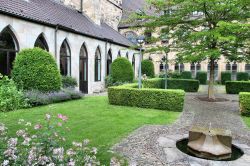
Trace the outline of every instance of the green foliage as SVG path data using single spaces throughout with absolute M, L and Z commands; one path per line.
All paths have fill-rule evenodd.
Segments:
M 249 74 L 246 72 L 237 72 L 237 81 L 248 81 L 249 79 Z
M 77 86 L 77 82 L 75 78 L 68 76 L 62 76 L 62 84 L 63 88 L 73 88 Z
M 185 91 L 186 92 L 197 92 L 199 89 L 199 82 L 198 80 L 186 79 L 168 79 L 167 81 L 167 85 L 168 89 L 180 89 Z M 153 79 L 151 79 L 143 81 L 143 87 L 145 88 L 149 88 L 164 89 L 165 87 L 165 79 L 157 78 Z
M 196 80 L 199 80 L 200 84 L 207 84 L 207 72 L 199 71 L 198 71 L 196 75 Z
M 241 92 L 250 92 L 250 81 L 230 81 L 226 82 L 226 92 L 229 94 L 239 94 Z
M 224 86 L 227 81 L 231 81 L 232 76 L 231 72 L 227 72 L 229 71 L 225 72 L 221 72 L 221 82 Z
M 181 73 L 177 72 L 171 72 L 169 77 L 172 78 L 177 79 L 181 79 L 182 75 L 181 77 Z
M 121 82 L 119 81 L 115 82 L 112 76 L 113 75 L 108 75 L 110 76 L 105 77 L 105 87 L 107 88 L 113 86 L 117 86 L 130 83 L 132 82 Z
M 0 112 L 7 112 L 16 110 L 23 107 L 26 107 L 27 105 L 26 100 L 25 102 L 24 97 L 22 91 L 19 91 L 16 86 L 13 80 L 12 80 L 7 77 L 2 77 L 0 81 Z
M 109 103 L 113 105 L 131 106 L 134 107 L 151 108 L 170 111 L 174 111 L 181 112 L 183 109 L 185 92 L 181 90 L 174 90 L 152 89 L 138 89 L 133 87 L 137 85 L 131 84 L 133 85 L 125 85 L 116 87 L 112 87 L 108 88 L 108 93 Z
M 14 62 L 14 66 L 12 72 L 12 77 L 19 89 L 30 90 L 38 90 L 43 92 L 58 91 L 60 90 L 62 85 L 61 76 L 56 63 L 55 60 L 51 54 L 39 48 L 34 48 L 32 49 L 25 49 L 18 53 L 18 54 L 15 61 Z
M 188 71 L 184 71 L 182 72 L 181 73 L 181 78 L 184 79 L 192 79 L 192 72 Z
M 147 5 L 154 9 L 154 13 L 153 15 L 149 12 L 142 11 L 140 15 L 133 14 L 130 18 L 130 22 L 135 22 L 139 19 L 148 20 L 143 23 L 139 22 L 140 27 L 157 31 L 160 27 L 164 27 L 159 33 L 158 43 L 163 37 L 174 40 L 167 46 L 178 52 L 176 59 L 181 59 L 185 62 L 201 62 L 207 60 L 210 64 L 214 65 L 216 61 L 220 59 L 222 55 L 229 61 L 243 61 L 250 60 L 249 51 L 241 51 L 244 50 L 248 50 L 250 45 L 250 23 L 249 25 L 250 9 L 249 0 L 195 0 L 197 1 L 189 0 L 172 0 L 168 1 L 160 0 L 149 0 Z M 205 80 L 200 80 L 200 84 L 206 84 Z M 156 45 L 155 52 L 161 51 Z M 211 75 L 214 71 L 210 67 L 210 73 Z M 213 83 L 214 79 L 209 81 Z M 177 8 L 179 10 L 171 10 Z M 195 12 L 199 15 L 194 15 Z
M 122 57 L 115 59 L 111 66 L 111 73 L 113 81 L 114 82 L 132 82 L 134 78 L 134 73 L 132 65 L 129 61 L 128 59 Z
M 146 74 L 147 77 L 154 78 L 155 76 L 154 65 L 152 61 L 150 60 L 143 60 L 141 64 L 142 71 L 142 75 L 145 74 Z
M 242 92 L 239 94 L 240 106 L 240 111 L 243 116 L 247 116 L 250 117 L 250 93 L 246 92 Z

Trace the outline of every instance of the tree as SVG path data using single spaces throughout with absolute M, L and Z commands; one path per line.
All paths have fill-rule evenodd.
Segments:
M 210 71 L 208 93 L 208 99 L 215 99 L 213 83 L 214 85 L 214 72 L 215 62 L 223 56 L 230 61 L 246 61 L 250 59 L 250 26 L 249 22 L 250 14 L 250 0 L 170 0 L 148 0 L 148 4 L 154 11 L 154 15 L 150 14 L 146 11 L 132 14 L 128 22 L 139 20 L 137 27 L 145 27 L 159 31 L 159 41 L 163 37 L 168 37 L 172 45 L 174 50 L 178 52 L 177 59 L 181 59 L 185 62 L 198 62 L 207 60 L 210 64 Z

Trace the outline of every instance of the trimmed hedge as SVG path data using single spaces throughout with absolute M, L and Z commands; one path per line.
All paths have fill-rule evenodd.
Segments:
M 197 92 L 199 89 L 199 82 L 198 80 L 186 79 L 168 79 L 168 89 L 180 89 L 185 91 L 186 92 Z M 164 89 L 165 85 L 165 79 L 159 78 L 155 78 L 157 79 L 151 79 L 143 81 L 143 87 L 145 88 L 149 88 Z
M 224 86 L 225 85 L 226 81 L 231 81 L 232 76 L 231 72 L 221 72 L 221 82 Z
M 134 78 L 134 73 L 132 65 L 129 61 L 128 59 L 121 57 L 114 60 L 114 61 L 111 65 L 111 73 L 113 81 L 114 82 L 132 82 Z
M 181 74 L 181 78 L 184 79 L 192 79 L 192 72 L 188 71 L 183 71 Z
M 226 92 L 229 94 L 239 94 L 241 92 L 250 92 L 250 81 L 230 81 L 226 82 Z
M 12 73 L 12 77 L 16 84 L 19 89 L 30 90 L 38 90 L 42 92 L 60 91 L 62 85 L 61 76 L 55 60 L 51 54 L 50 53 L 39 48 L 33 48 L 31 49 L 25 49 L 18 53 L 16 59 L 15 59 L 13 68 Z
M 207 84 L 207 72 L 202 71 L 198 71 L 196 75 L 196 80 L 199 80 L 200 84 Z
M 240 106 L 240 111 L 243 116 L 247 116 L 250 117 L 250 93 L 248 92 L 242 92 L 239 94 Z
M 147 77 L 154 78 L 155 76 L 154 65 L 152 61 L 150 60 L 143 60 L 141 64 L 142 71 L 142 75 L 145 74 L 146 74 Z
M 246 72 L 237 72 L 237 81 L 248 81 L 249 79 L 249 74 Z
M 108 93 L 109 103 L 113 105 L 130 106 L 134 107 L 149 108 L 164 110 L 171 111 L 181 112 L 183 109 L 185 93 L 183 90 L 175 90 L 153 89 L 140 89 L 134 88 L 138 85 L 136 84 L 132 84 L 128 85 L 125 85 L 116 87 L 112 87 L 108 88 Z

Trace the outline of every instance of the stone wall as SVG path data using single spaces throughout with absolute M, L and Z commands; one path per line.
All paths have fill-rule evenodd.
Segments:
M 49 47 L 49 51 L 55 58 L 59 67 L 60 53 L 60 49 L 62 42 L 66 39 L 69 45 L 71 52 L 71 76 L 77 79 L 79 84 L 79 59 L 80 49 L 83 44 L 85 44 L 87 50 L 88 56 L 88 91 L 90 94 L 94 92 L 98 92 L 104 90 L 106 71 L 106 50 L 112 49 L 112 60 L 116 59 L 120 50 L 121 54 L 125 58 L 128 51 L 129 59 L 132 63 L 132 56 L 138 51 L 131 50 L 125 47 L 120 46 L 112 43 L 107 43 L 103 41 L 88 37 L 72 33 L 65 31 L 59 29 L 57 33 L 57 45 L 55 45 L 55 28 L 31 22 L 0 14 L 0 18 L 1 22 L 0 27 L 0 33 L 5 27 L 9 26 L 15 35 L 19 46 L 20 50 L 26 48 L 33 48 L 36 40 L 39 35 L 42 33 Z M 95 53 L 98 46 L 100 47 L 101 51 L 101 63 L 102 61 L 101 70 L 101 81 L 97 82 L 95 81 L 94 72 Z M 136 60 L 135 71 L 138 71 L 138 56 L 136 56 Z M 57 48 L 57 52 L 55 52 L 55 48 Z M 135 72 L 136 75 L 139 72 Z
M 85 14 L 92 19 L 95 23 L 100 24 L 101 21 L 103 21 L 109 25 L 114 29 L 117 30 L 118 26 L 119 23 L 122 16 L 122 0 L 83 0 L 83 9 L 82 7 L 84 14 Z M 65 4 L 66 5 L 76 9 L 79 10 L 81 9 L 81 0 L 57 0 L 55 1 L 59 1 Z

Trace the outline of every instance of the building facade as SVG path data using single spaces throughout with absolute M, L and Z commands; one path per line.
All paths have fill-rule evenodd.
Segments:
M 116 20 L 112 19 L 105 19 L 110 21 L 104 23 L 100 16 L 92 18 L 85 13 L 73 7 L 74 2 L 83 3 L 83 7 L 85 2 L 71 0 L 60 1 L 56 0 L 2 0 L 0 3 L 0 72 L 8 76 L 11 72 L 13 62 L 17 53 L 21 50 L 27 48 L 39 47 L 50 52 L 54 57 L 63 76 L 71 76 L 77 80 L 79 85 L 78 89 L 85 93 L 98 93 L 104 90 L 105 82 L 105 77 L 110 74 L 110 65 L 118 56 L 127 57 L 134 66 L 136 76 L 138 68 L 138 60 L 137 51 L 129 48 L 134 44 L 128 40 L 116 31 L 114 27 Z M 114 1 L 118 8 L 119 1 Z M 89 5 L 91 11 L 94 7 Z M 96 0 L 86 2 L 91 3 Z
M 177 52 L 171 51 L 166 55 L 160 52 L 154 53 L 150 53 L 144 54 L 144 59 L 149 59 L 153 61 L 155 68 L 155 73 L 158 74 L 163 71 L 164 71 L 167 66 L 168 70 L 180 72 L 183 71 L 191 71 L 194 78 L 195 78 L 197 71 L 209 71 L 210 67 L 208 61 L 204 61 L 199 63 L 192 64 L 192 63 L 177 64 L 175 61 Z M 132 1 L 128 0 L 123 1 L 123 16 L 118 28 L 120 33 L 126 37 L 133 42 L 136 42 L 136 38 L 141 35 L 148 36 L 152 36 L 156 37 L 158 36 L 157 32 L 145 33 L 144 29 L 132 28 L 133 26 L 125 21 L 129 16 L 133 12 L 139 12 L 143 9 L 146 9 L 146 12 L 154 12 L 150 11 L 150 7 L 147 7 L 146 0 L 136 0 Z M 250 76 L 250 64 L 234 62 L 228 62 L 226 58 L 222 56 L 220 60 L 218 60 L 215 66 L 215 80 L 221 80 L 221 72 L 228 71 L 232 72 L 232 79 L 235 80 L 237 72 L 248 72 Z M 144 48 L 160 45 L 164 45 L 164 42 L 158 42 L 153 45 L 149 43 L 145 44 Z M 164 60 L 168 56 L 169 63 L 165 67 Z M 208 75 L 209 78 L 209 72 Z

